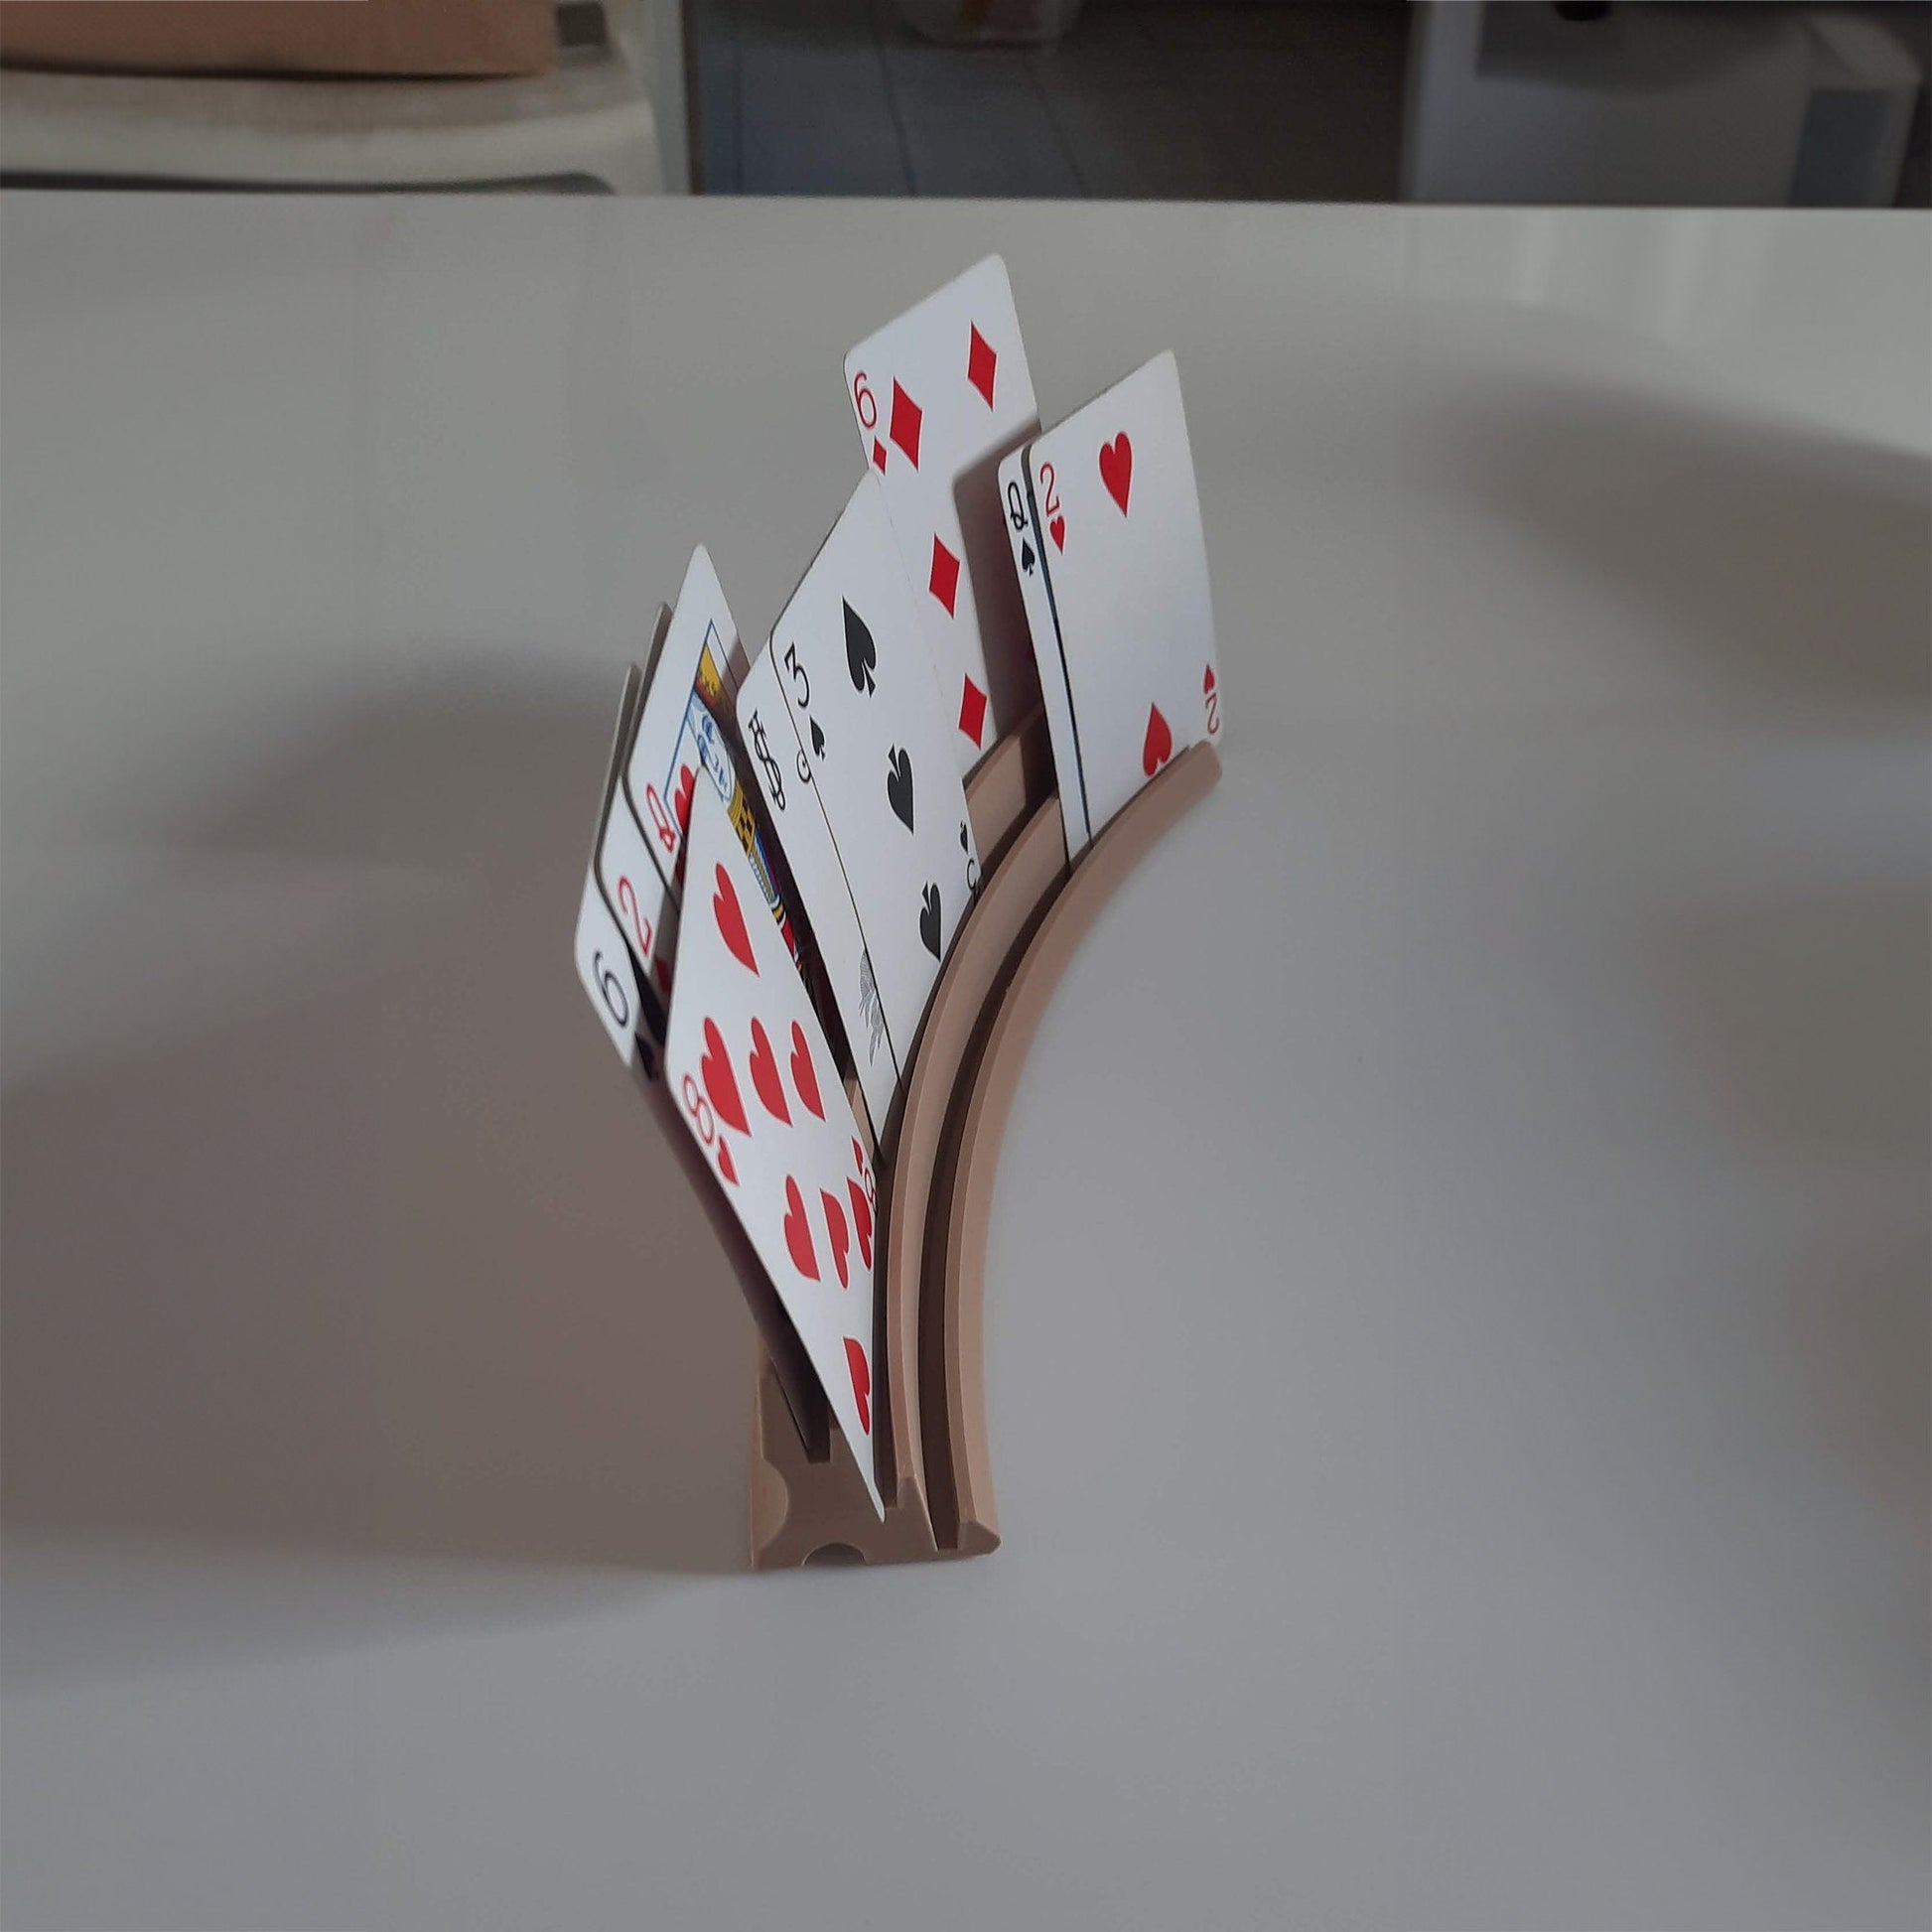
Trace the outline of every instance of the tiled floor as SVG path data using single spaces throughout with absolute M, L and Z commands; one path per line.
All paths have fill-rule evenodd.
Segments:
M 1058 47 L 1035 50 L 937 48 L 904 27 L 892 0 L 698 0 L 699 112 L 704 190 L 710 193 L 1393 200 L 1397 195 L 1407 10 L 1391 3 L 1195 6 L 1093 0 Z

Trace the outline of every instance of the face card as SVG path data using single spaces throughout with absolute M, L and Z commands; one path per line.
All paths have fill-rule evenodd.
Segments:
M 879 477 L 944 705 L 955 759 L 962 773 L 1031 706 L 1033 686 L 1023 615 L 1002 558 L 997 466 L 1000 458 L 1037 428 L 1037 412 L 1005 263 L 994 254 L 861 343 L 846 359 L 847 384 L 867 461 Z
M 701 668 L 699 687 L 690 693 L 682 714 L 677 741 L 678 780 L 668 811 L 661 798 L 652 833 L 641 833 L 663 885 L 663 917 L 674 923 L 682 887 L 682 858 L 684 833 L 695 792 L 709 787 L 724 804 L 757 877 L 765 907 L 795 961 L 801 957 L 801 941 L 730 743 L 705 691 L 712 685 Z M 734 702 L 735 687 L 721 686 L 720 704 Z M 634 744 L 626 772 L 637 769 Z M 611 811 L 612 822 L 619 821 L 621 800 Z M 619 792 L 628 796 L 628 775 Z M 628 816 L 637 822 L 634 801 Z M 707 650 L 702 663 L 712 662 Z
M 818 951 L 853 1060 L 875 1136 L 883 1129 L 898 1079 L 899 1063 L 880 1002 L 873 968 L 846 879 L 812 783 L 812 769 L 795 734 L 769 649 L 753 661 L 737 695 L 740 736 Z
M 1003 461 L 998 472 L 1003 512 L 1032 639 L 1058 781 L 1067 858 L 1075 859 L 1089 839 L 1069 690 L 1042 553 L 1042 540 L 1026 474 L 1024 450 L 1016 450 Z
M 694 550 L 644 697 L 624 770 L 633 816 L 647 831 L 653 859 L 666 885 L 676 891 L 693 788 L 700 773 L 708 771 L 722 792 L 729 759 L 715 720 L 729 714 L 730 693 L 735 689 L 734 649 L 742 656 L 737 630 L 706 549 L 701 545 Z
M 1175 361 L 1169 351 L 1158 356 L 1028 447 L 1025 457 L 1078 746 L 1078 772 L 1085 818 L 1094 834 L 1174 755 L 1197 741 L 1218 739 L 1221 715 L 1204 542 Z
M 887 1031 L 902 1057 L 909 1052 L 940 967 L 979 883 L 979 861 L 947 722 L 924 650 L 876 475 L 866 476 L 775 625 L 769 651 L 851 897 L 874 971 Z
M 882 1519 L 872 1436 L 876 1182 L 851 1109 L 799 974 L 773 926 L 759 914 L 757 889 L 742 847 L 714 791 L 696 794 L 689 830 L 689 857 L 665 1058 L 667 1081 L 802 1341 Z

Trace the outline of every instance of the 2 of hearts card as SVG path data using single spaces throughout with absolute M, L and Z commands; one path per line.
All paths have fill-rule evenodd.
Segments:
M 1157 356 L 1005 462 L 999 476 L 1014 566 L 1024 592 L 1052 745 L 1070 858 L 1182 749 L 1219 739 L 1222 713 L 1203 533 L 1175 359 L 1170 351 Z

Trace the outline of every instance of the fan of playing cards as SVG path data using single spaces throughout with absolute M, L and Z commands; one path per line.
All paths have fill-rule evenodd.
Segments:
M 1161 354 L 1042 434 L 1004 261 L 991 256 L 859 345 L 845 364 L 865 474 L 756 657 L 749 659 L 708 554 L 696 549 L 646 671 L 629 673 L 574 941 L 579 973 L 621 1058 L 667 1090 L 745 1235 L 883 1519 L 874 1448 L 877 1258 L 883 1243 L 873 1150 L 890 1150 L 900 1097 L 940 974 L 983 886 L 966 780 L 983 757 L 1044 705 L 1068 864 L 1182 751 L 1218 738 L 1221 716 L 1203 536 L 1175 360 Z

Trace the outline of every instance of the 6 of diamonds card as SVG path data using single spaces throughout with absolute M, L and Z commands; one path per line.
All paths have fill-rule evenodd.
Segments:
M 1029 710 L 1034 697 L 1025 618 L 1006 564 L 996 470 L 1000 458 L 1037 428 L 1037 412 L 1005 263 L 994 254 L 859 344 L 846 360 L 847 387 L 867 460 L 880 479 L 951 728 L 951 749 L 962 773 Z
M 694 793 L 664 1067 L 682 1116 L 707 1158 L 801 1340 L 882 1519 L 872 1436 L 875 1178 L 830 1050 L 783 940 L 761 910 L 761 896 L 722 800 L 706 785 Z

